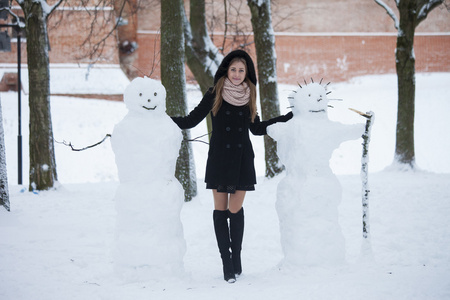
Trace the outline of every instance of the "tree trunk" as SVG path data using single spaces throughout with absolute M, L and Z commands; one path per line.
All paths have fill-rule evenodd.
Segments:
M 274 32 L 272 26 L 270 2 L 269 0 L 258 1 L 254 0 L 248 0 L 248 5 L 251 11 L 251 19 L 254 35 L 255 44 L 256 48 L 260 98 L 262 114 L 262 119 L 266 120 L 280 115 L 277 87 L 276 60 Z M 278 159 L 276 142 L 270 136 L 264 136 L 266 170 L 265 175 L 270 178 L 281 172 L 283 168 L 280 164 Z
M 41 5 L 37 2 L 26 0 L 21 4 L 25 15 L 27 42 L 27 56 L 29 83 L 29 104 L 30 110 L 29 139 L 30 163 L 29 186 L 29 190 L 46 190 L 53 187 L 57 180 L 57 176 L 54 149 L 54 144 L 51 117 L 50 100 L 50 81 L 49 60 L 48 53 L 49 49 L 47 29 L 47 17 Z
M 202 93 L 205 94 L 208 89 L 213 86 L 214 76 L 223 58 L 211 40 L 207 31 L 205 15 L 205 0 L 190 0 L 190 23 L 184 14 L 185 49 L 185 52 L 188 66 L 194 75 L 196 80 L 199 84 Z M 212 126 L 209 114 L 207 117 L 207 131 L 209 134 L 212 130 Z
M 161 1 L 161 80 L 167 91 L 166 105 L 167 109 L 167 113 L 171 116 L 182 116 L 186 115 L 187 107 L 185 83 L 184 48 L 183 19 L 183 4 L 181 0 L 169 0 L 165 1 Z M 190 201 L 197 193 L 196 179 L 192 148 L 188 142 L 183 142 L 181 146 L 180 153 L 177 162 L 176 174 L 175 175 L 182 185 L 185 192 L 185 201 Z M 190 134 L 188 130 L 183 130 L 183 136 L 185 141 L 190 139 Z
M 398 31 L 396 50 L 396 68 L 398 84 L 398 105 L 396 135 L 395 158 L 395 162 L 405 165 L 411 168 L 415 168 L 414 128 L 415 108 L 415 65 L 414 42 L 415 29 L 421 22 L 425 20 L 430 12 L 437 7 L 445 2 L 442 0 L 399 0 L 395 1 L 399 12 L 399 17 L 397 17 L 389 6 L 383 0 L 375 0 L 375 2 L 384 8 L 390 17 L 394 20 L 395 26 Z
M 185 39 L 187 63 L 194 75 L 203 93 L 207 91 L 209 87 L 213 86 L 214 76 L 223 57 L 211 41 L 206 28 L 205 9 L 205 0 L 190 0 L 190 24 L 185 18 Z
M 10 211 L 10 207 L 7 176 L 6 162 L 5 151 L 4 134 L 2 116 L 1 100 L 0 102 L 0 206 L 2 206 L 8 211 Z
M 370 236 L 369 208 L 369 194 L 370 192 L 368 180 L 369 171 L 368 167 L 369 159 L 369 145 L 371 138 L 371 130 L 373 125 L 374 117 L 374 112 L 367 112 L 366 114 L 362 114 L 366 119 L 365 131 L 362 136 L 363 140 L 363 147 L 361 163 L 362 162 L 361 168 L 362 190 L 362 206 L 363 214 L 362 218 L 363 224 L 363 237 L 367 240 Z
M 416 23 L 415 1 L 401 1 L 398 7 L 400 15 L 400 20 L 397 40 L 396 57 L 396 68 L 398 80 L 398 105 L 396 135 L 396 142 L 395 157 L 396 161 L 402 164 L 406 164 L 413 168 L 415 164 L 414 131 L 415 99 L 415 72 L 414 39 L 414 35 Z

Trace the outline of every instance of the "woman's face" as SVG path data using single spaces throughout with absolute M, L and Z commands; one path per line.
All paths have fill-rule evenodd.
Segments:
M 240 61 L 235 61 L 229 65 L 227 76 L 228 78 L 234 85 L 238 85 L 242 83 L 246 77 L 246 68 L 244 63 Z

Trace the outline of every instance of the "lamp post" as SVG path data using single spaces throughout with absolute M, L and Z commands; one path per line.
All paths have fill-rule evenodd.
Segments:
M 18 80 L 17 84 L 18 88 L 18 140 L 18 177 L 18 185 L 22 185 L 23 181 L 22 182 L 23 173 L 22 148 L 21 119 L 21 31 L 19 26 L 16 26 L 17 34 L 17 48 L 18 76 L 17 80 Z
M 21 29 L 19 24 L 0 24 L 0 28 L 3 27 L 11 27 L 15 29 L 17 34 L 17 60 L 18 76 L 17 80 L 18 94 L 18 135 L 17 139 L 18 151 L 18 184 L 22 186 L 23 180 L 23 175 L 22 168 L 23 170 L 22 151 L 22 146 L 21 123 Z M 11 51 L 10 46 L 9 48 L 1 43 L 1 45 L 5 46 L 5 49 L 0 49 L 4 51 Z M 5 39 L 10 39 L 7 35 Z

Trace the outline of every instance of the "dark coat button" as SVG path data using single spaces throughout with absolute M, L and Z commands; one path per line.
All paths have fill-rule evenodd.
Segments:
M 238 144 L 237 146 L 238 148 L 242 148 L 242 144 Z
M 226 115 L 230 115 L 232 113 L 228 110 L 224 113 L 226 113 Z
M 238 114 L 240 115 L 238 116 L 240 116 L 244 115 L 243 114 L 242 110 L 241 112 L 240 110 Z
M 226 127 L 226 131 L 230 131 L 232 129 L 230 127 Z
M 226 144 L 226 148 L 229 149 L 231 148 L 231 145 L 230 144 Z
M 243 131 L 243 128 L 239 127 L 241 128 L 238 128 L 238 131 L 241 132 Z

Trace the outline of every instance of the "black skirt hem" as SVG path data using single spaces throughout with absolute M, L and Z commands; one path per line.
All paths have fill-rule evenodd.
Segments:
M 253 185 L 246 185 L 242 186 L 236 185 L 227 185 L 213 184 L 207 183 L 206 189 L 215 189 L 218 191 L 216 192 L 225 193 L 229 193 L 233 194 L 237 191 L 235 190 L 246 191 L 253 191 L 255 190 L 255 186 Z

